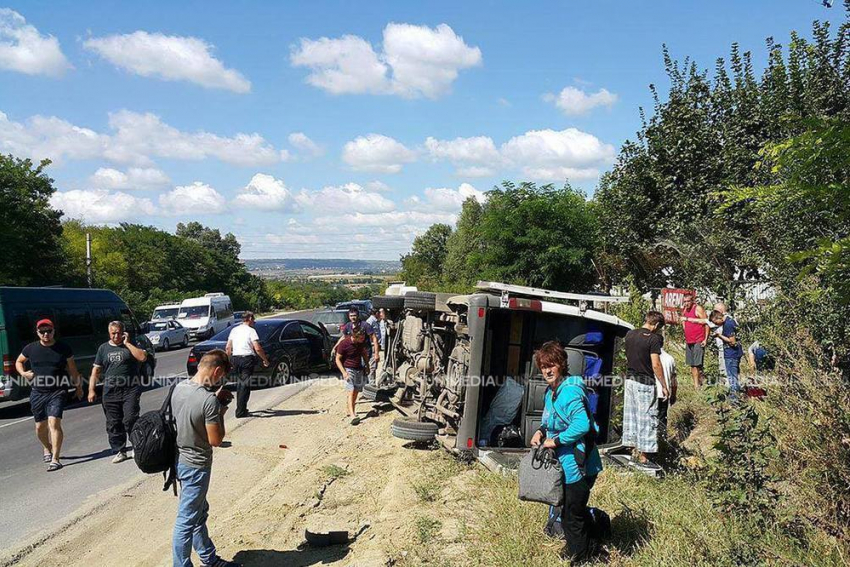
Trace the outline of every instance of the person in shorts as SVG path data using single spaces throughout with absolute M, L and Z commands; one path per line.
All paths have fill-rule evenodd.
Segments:
M 627 374 L 624 386 L 624 409 L 622 442 L 623 446 L 635 448 L 638 453 L 638 464 L 652 466 L 651 456 L 658 452 L 660 432 L 659 400 L 666 401 L 670 398 L 670 391 L 665 375 L 661 359 L 663 340 L 661 330 L 665 324 L 663 315 L 656 311 L 648 311 L 643 326 L 629 331 L 624 338 L 627 366 Z M 655 389 L 657 383 L 661 392 Z
M 350 335 L 355 327 L 361 328 L 364 332 L 366 336 L 367 360 L 370 372 L 373 366 L 376 368 L 380 356 L 379 352 L 378 333 L 377 325 L 373 325 L 367 322 L 361 321 L 359 312 L 355 306 L 348 309 L 348 315 L 349 321 L 342 326 L 340 338 L 332 350 L 331 356 L 334 357 L 337 349 L 346 336 Z
M 704 381 L 704 356 L 709 334 L 709 328 L 706 322 L 707 316 L 704 308 L 696 302 L 696 298 L 692 290 L 684 293 L 681 317 L 686 345 L 685 352 L 686 364 L 691 367 L 691 373 L 695 389 L 700 389 Z
M 352 327 L 350 334 L 344 335 L 336 350 L 336 364 L 344 379 L 347 393 L 347 404 L 348 414 L 351 419 L 351 425 L 356 425 L 360 423 L 360 418 L 356 416 L 355 406 L 358 395 L 362 390 L 367 381 L 364 362 L 364 358 L 368 357 L 365 329 L 360 325 Z
M 108 326 L 110 340 L 99 347 L 95 357 L 89 384 L 89 402 L 93 403 L 97 399 L 96 386 L 102 375 L 104 384 L 102 405 L 105 416 L 109 445 L 114 455 L 112 463 L 117 464 L 129 459 L 126 446 L 129 434 L 139 415 L 141 391 L 140 376 L 140 364 L 147 360 L 147 352 L 132 343 L 123 323 L 119 321 L 112 321 Z
M 48 472 L 56 471 L 62 468 L 60 460 L 64 433 L 62 427 L 62 419 L 67 398 L 68 380 L 69 374 L 73 382 L 77 398 L 82 400 L 83 394 L 81 376 L 76 366 L 71 347 L 63 342 L 55 340 L 55 327 L 50 319 L 42 319 L 37 322 L 36 329 L 39 340 L 25 346 L 16 361 L 17 373 L 31 384 L 30 404 L 35 424 L 36 435 L 43 448 L 43 461 L 48 464 Z

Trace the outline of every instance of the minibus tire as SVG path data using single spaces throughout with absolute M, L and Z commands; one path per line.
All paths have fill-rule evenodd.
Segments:
M 439 428 L 437 424 L 430 422 L 421 422 L 411 418 L 398 418 L 391 424 L 391 432 L 393 436 L 401 439 L 413 441 L 429 441 L 433 440 L 438 432 Z
M 436 311 L 436 294 L 429 292 L 418 292 L 410 292 L 404 296 L 404 308 L 419 311 Z

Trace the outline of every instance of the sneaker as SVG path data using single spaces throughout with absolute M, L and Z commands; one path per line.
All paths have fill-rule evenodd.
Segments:
M 361 418 L 357 417 L 353 417 L 350 422 L 351 426 L 355 426 L 361 423 Z
M 125 453 L 127 452 L 124 451 L 120 451 L 113 457 L 112 462 L 113 464 L 117 464 L 125 461 L 131 458 Z

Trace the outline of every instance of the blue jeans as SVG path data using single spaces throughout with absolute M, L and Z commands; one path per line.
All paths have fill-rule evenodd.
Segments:
M 181 485 L 181 490 L 176 521 L 173 536 L 173 567 L 191 567 L 191 551 L 193 546 L 204 565 L 211 565 L 216 559 L 216 549 L 209 536 L 206 523 L 208 518 L 209 505 L 206 498 L 210 483 L 211 467 L 197 469 L 178 462 L 177 469 L 177 476 Z
M 736 393 L 740 392 L 740 386 L 738 382 L 740 363 L 740 357 L 730 358 L 726 357 L 724 359 L 728 385 L 731 392 Z

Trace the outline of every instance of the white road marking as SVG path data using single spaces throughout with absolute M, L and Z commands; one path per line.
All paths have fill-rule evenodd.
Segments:
M 31 416 L 13 422 L 2 425 L 0 425 L 0 428 L 4 428 L 13 425 L 33 419 L 33 417 Z

